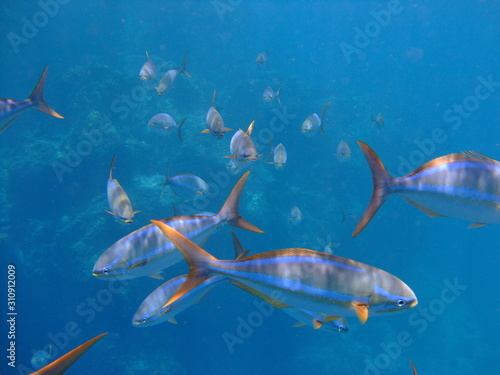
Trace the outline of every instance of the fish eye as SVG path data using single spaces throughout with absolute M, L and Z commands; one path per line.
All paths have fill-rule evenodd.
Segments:
M 141 321 L 142 323 L 146 323 L 147 321 L 146 317 L 143 317 Z
M 109 273 L 109 269 L 107 268 L 105 268 L 101 271 L 103 271 L 103 273 L 107 275 Z
M 397 301 L 397 306 L 399 307 L 403 307 L 406 303 L 407 302 L 401 299 Z

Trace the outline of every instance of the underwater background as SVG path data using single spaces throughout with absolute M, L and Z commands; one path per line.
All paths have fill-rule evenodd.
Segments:
M 0 12 L 0 98 L 25 99 L 33 89 L 45 65 L 49 65 L 44 99 L 65 118 L 61 120 L 29 109 L 0 136 L 0 254 L 3 289 L 0 302 L 6 312 L 7 264 L 16 266 L 16 369 L 8 368 L 5 353 L 8 347 L 6 315 L 2 316 L 0 374 L 30 374 L 33 352 L 47 348 L 55 359 L 99 333 L 110 332 L 68 370 L 67 374 L 411 374 L 410 358 L 420 374 L 465 374 L 498 373 L 500 321 L 499 226 L 466 229 L 470 223 L 450 218 L 430 218 L 398 197 L 390 197 L 359 237 L 350 237 L 370 198 L 372 189 L 371 173 L 356 141 L 361 140 L 373 148 L 394 177 L 406 174 L 424 162 L 449 153 L 472 150 L 500 160 L 500 1 L 259 1 L 237 0 L 193 1 L 2 1 Z M 242 336 L 240 324 L 257 311 L 258 299 L 224 282 L 177 318 L 178 323 L 135 328 L 130 320 L 143 299 L 163 281 L 148 277 L 111 283 L 92 276 L 92 267 L 101 253 L 123 236 L 153 220 L 172 216 L 172 201 L 187 212 L 218 211 L 238 178 L 228 167 L 230 131 L 221 140 L 199 132 L 206 128 L 205 117 L 216 89 L 216 105 L 228 128 L 244 130 L 255 119 L 253 138 L 262 157 L 250 166 L 251 173 L 239 204 L 242 216 L 266 232 L 261 234 L 235 229 L 242 243 L 252 254 L 288 247 L 302 247 L 322 251 L 331 242 L 332 253 L 381 268 L 404 280 L 416 294 L 420 305 L 400 314 L 371 318 L 364 326 L 350 316 L 348 334 L 326 333 L 306 327 L 292 327 L 294 320 L 276 309 Z M 167 189 L 159 199 L 168 163 L 172 173 L 191 172 L 215 187 L 208 198 L 186 203 Z M 119 225 L 104 209 L 108 209 L 106 189 L 110 160 L 117 153 L 114 175 L 124 187 L 138 213 L 130 226 Z M 158 68 L 156 83 L 166 70 L 179 67 L 186 52 L 190 53 L 186 68 L 193 77 L 179 76 L 170 92 L 158 97 L 152 82 L 139 80 L 138 72 L 146 60 L 146 49 Z M 175 134 L 147 127 L 149 119 L 164 111 L 178 121 L 186 116 L 182 144 Z M 232 243 L 227 226 L 211 236 L 203 247 L 224 260 L 233 256 Z M 301 134 L 300 125 L 309 114 L 319 113 L 327 101 L 333 102 L 325 115 L 325 133 Z M 289 161 L 280 170 L 264 161 L 270 149 L 269 139 L 286 147 Z M 281 104 L 262 101 L 262 94 L 267 86 L 280 90 Z M 162 273 L 166 280 L 188 272 L 184 260 Z M 336 149 L 342 139 L 350 145 L 352 157 L 339 160 Z M 288 217 L 294 204 L 302 210 L 303 220 L 294 224 Z M 487 98 L 477 97 L 477 86 L 492 80 Z M 268 63 L 262 67 L 254 63 L 259 52 L 268 52 Z M 442 298 L 456 284 L 461 285 L 451 303 Z M 241 338 L 237 344 L 227 345 L 227 333 Z M 384 125 L 372 122 L 372 115 L 383 113 Z M 90 148 L 87 134 L 96 135 Z

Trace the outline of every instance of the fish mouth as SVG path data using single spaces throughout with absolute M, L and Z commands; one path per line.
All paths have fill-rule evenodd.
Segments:
M 409 305 L 410 309 L 411 308 L 415 307 L 418 303 L 418 300 L 416 299 L 412 301 Z

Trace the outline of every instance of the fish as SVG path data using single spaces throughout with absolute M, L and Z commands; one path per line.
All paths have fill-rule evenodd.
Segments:
M 190 199 L 196 194 L 205 196 L 210 193 L 210 189 L 208 184 L 204 180 L 197 176 L 193 174 L 189 173 L 183 173 L 179 174 L 169 177 L 169 169 L 168 169 L 165 176 L 165 181 L 163 186 L 162 193 L 160 199 L 162 198 L 165 187 L 169 185 L 174 194 L 179 196 L 183 196 Z
M 274 164 L 275 168 L 280 168 L 284 167 L 287 161 L 287 153 L 285 148 L 280 142 L 273 150 L 273 162 L 269 162 L 269 164 Z
M 120 239 L 105 251 L 96 262 L 93 269 L 93 275 L 102 279 L 132 279 L 144 276 L 157 276 L 164 269 L 182 260 L 182 256 L 173 243 L 169 241 L 155 225 L 149 224 Z M 227 224 L 258 233 L 264 233 L 260 229 L 243 219 L 238 211 L 238 206 L 240 197 L 250 172 L 248 171 L 237 182 L 223 206 L 216 215 L 199 216 L 195 215 L 173 217 L 162 220 L 169 225 L 176 228 L 197 243 L 202 243 L 207 240 L 210 235 L 223 225 Z
M 156 76 L 156 67 L 154 63 L 149 56 L 148 51 L 146 51 L 147 60 L 142 67 L 140 71 L 139 76 L 141 80 L 150 80 L 155 78 Z
M 125 191 L 117 180 L 113 178 L 112 173 L 114 166 L 116 158 L 116 153 L 113 157 L 110 167 L 110 172 L 108 181 L 107 186 L 107 194 L 110 211 L 104 210 L 114 216 L 116 221 L 127 224 L 133 223 L 134 215 L 141 211 L 133 211 L 132 205 L 130 200 L 128 196 Z
M 381 127 L 385 124 L 384 116 L 382 113 L 378 113 L 378 114 L 374 116 L 371 112 L 371 120 L 370 125 L 374 123 L 378 126 Z M 371 111 L 371 106 L 370 108 L 370 113 Z
M 337 146 L 336 153 L 335 155 L 340 162 L 344 162 L 350 158 L 352 154 L 349 145 L 343 140 L 341 140 Z
M 40 350 L 34 351 L 33 357 L 32 357 L 30 362 L 33 367 L 33 368 L 37 369 L 41 368 L 49 363 L 49 361 L 55 357 L 53 352 L 53 348 L 52 344 L 48 344 L 48 350 Z
M 179 123 L 176 123 L 174 119 L 169 114 L 165 113 L 159 113 L 151 118 L 148 123 L 148 125 L 153 127 L 163 129 L 168 131 L 170 129 L 177 129 L 177 135 L 181 142 L 183 142 L 183 138 L 182 136 L 181 129 L 187 118 L 182 119 Z
M 239 162 L 255 161 L 263 154 L 258 154 L 255 145 L 253 141 L 250 137 L 252 132 L 255 121 L 252 121 L 248 128 L 246 132 L 244 132 L 240 128 L 233 136 L 230 143 L 230 149 L 231 155 L 225 157 L 234 159 Z
M 156 88 L 158 95 L 163 95 L 171 89 L 174 82 L 179 74 L 183 73 L 186 76 L 191 78 L 191 75 L 187 72 L 186 68 L 187 58 L 188 60 L 188 55 L 186 52 L 183 62 L 180 67 L 181 68 L 176 69 L 172 69 L 166 72 L 161 79 L 159 84 Z
M 291 208 L 289 220 L 295 223 L 296 223 L 300 222 L 303 218 L 301 211 L 297 206 L 294 206 Z
M 45 101 L 43 97 L 46 77 L 48 66 L 46 66 L 42 73 L 36 86 L 32 93 L 27 99 L 21 100 L 4 99 L 0 98 L 0 121 L 7 120 L 4 124 L 0 126 L 0 134 L 4 131 L 27 109 L 32 108 L 57 118 L 64 118 L 50 107 Z
M 170 239 L 181 252 L 190 267 L 186 281 L 164 306 L 168 306 L 211 276 L 220 275 L 245 285 L 265 295 L 281 294 L 283 302 L 290 306 L 331 316 L 345 317 L 350 316 L 357 316 L 361 323 L 365 323 L 370 316 L 384 315 L 404 311 L 417 305 L 417 298 L 409 286 L 395 276 L 378 268 L 349 259 L 301 248 L 291 248 L 271 251 L 249 256 L 235 260 L 220 260 L 214 257 L 180 233 L 163 222 L 152 220 L 155 225 Z
M 29 375 L 61 375 L 72 365 L 91 347 L 98 341 L 108 333 L 103 333 L 89 340 L 61 357 L 48 365 L 39 370 Z
M 361 232 L 390 194 L 398 194 L 406 201 L 431 217 L 445 216 L 469 221 L 473 223 L 470 227 L 478 227 L 487 224 L 500 224 L 500 162 L 473 151 L 468 151 L 441 156 L 422 165 L 407 175 L 402 177 L 394 178 L 389 174 L 375 152 L 365 143 L 358 141 L 371 170 L 374 189 L 369 205 L 352 235 L 354 237 Z
M 325 133 L 324 128 L 324 117 L 325 113 L 329 106 L 330 106 L 331 102 L 327 102 L 324 107 L 322 111 L 320 116 L 319 116 L 315 113 L 314 113 L 307 117 L 304 121 L 301 126 L 301 133 L 310 133 L 318 129 L 319 128 L 320 129 L 322 134 L 324 134 Z
M 275 91 L 269 86 L 267 86 L 263 94 L 263 100 L 266 101 L 270 102 L 276 99 L 281 107 L 282 105 L 279 97 L 281 88 L 277 88 L 279 89 L 276 91 Z
M 132 325 L 136 327 L 147 327 L 159 324 L 167 321 L 174 324 L 177 324 L 175 316 L 198 302 L 220 282 L 227 278 L 220 276 L 214 276 L 206 280 L 193 289 L 167 308 L 166 310 L 163 307 L 186 280 L 188 275 L 181 275 L 170 280 L 164 283 L 147 296 L 136 311 L 132 319 Z M 245 256 L 248 252 L 243 250 L 241 244 L 233 231 L 230 231 L 235 245 L 235 259 L 241 256 Z
M 215 102 L 216 94 L 215 90 L 212 97 L 212 104 L 207 113 L 206 120 L 207 128 L 200 133 L 209 133 L 216 137 L 222 137 L 226 131 L 232 131 L 232 129 L 225 127 L 223 120 L 221 116 L 214 106 Z
M 268 60 L 268 51 L 266 52 L 260 52 L 257 57 L 255 61 L 256 64 L 262 66 L 267 64 Z
M 414 365 L 412 361 L 410 359 L 410 364 L 412 369 L 413 375 L 418 375 L 418 374 Z

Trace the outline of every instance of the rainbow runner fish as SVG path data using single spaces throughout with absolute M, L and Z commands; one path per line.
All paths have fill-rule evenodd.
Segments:
M 470 221 L 474 223 L 469 227 L 477 227 L 487 224 L 500 224 L 500 162 L 473 151 L 468 151 L 446 155 L 429 161 L 405 176 L 397 178 L 391 177 L 374 151 L 365 143 L 358 141 L 371 170 L 372 174 L 374 189 L 370 203 L 352 235 L 353 237 L 359 234 L 368 223 L 390 194 L 397 194 L 402 196 L 406 201 L 432 217 L 447 216 Z

